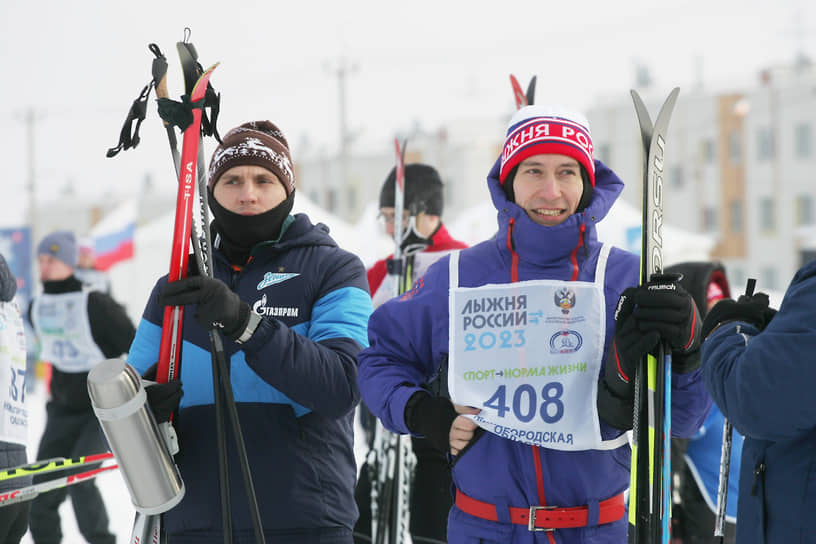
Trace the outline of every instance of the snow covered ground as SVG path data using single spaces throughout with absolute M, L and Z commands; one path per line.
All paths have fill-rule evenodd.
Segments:
M 117 544 L 128 544 L 135 514 L 135 510 L 131 503 L 129 493 L 120 473 L 117 469 L 101 475 L 97 478 L 97 483 L 104 497 L 110 521 L 111 532 L 117 535 Z M 37 446 L 45 424 L 45 405 L 47 396 L 43 382 L 38 380 L 33 390 L 29 394 L 26 401 L 29 412 L 29 437 L 28 458 L 31 462 L 36 459 Z M 69 498 L 61 504 L 60 513 L 63 535 L 63 544 L 78 544 L 85 542 L 79 532 Z M 358 462 L 358 470 L 365 453 L 364 445 L 356 441 L 355 452 Z M 22 539 L 21 544 L 34 544 L 29 532 Z M 355 437 L 361 436 L 361 430 L 356 423 Z

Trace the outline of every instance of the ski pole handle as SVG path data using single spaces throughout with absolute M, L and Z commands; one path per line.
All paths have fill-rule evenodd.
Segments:
M 756 279 L 753 278 L 749 278 L 746 285 L 745 296 L 749 297 L 753 295 L 754 293 L 756 283 Z

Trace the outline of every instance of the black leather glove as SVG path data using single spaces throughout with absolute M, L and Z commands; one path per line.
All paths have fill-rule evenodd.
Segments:
M 441 397 L 433 397 L 427 393 L 420 391 L 411 396 L 406 405 L 404 416 L 407 427 L 412 432 L 423 436 L 436 448 L 443 452 L 449 452 L 451 448 L 450 443 L 450 432 L 454 421 L 458 415 L 453 405 L 449 399 Z
M 720 324 L 732 321 L 741 321 L 753 325 L 761 331 L 767 326 L 776 313 L 775 309 L 769 307 L 769 299 L 767 294 L 759 292 L 750 296 L 742 295 L 736 301 L 729 299 L 723 300 L 714 305 L 704 320 L 702 328 L 702 337 L 705 338 Z
M 180 380 L 176 379 L 165 383 L 147 383 L 144 385 L 147 398 L 147 402 L 154 416 L 155 420 L 159 423 L 165 422 L 170 420 L 172 414 L 177 411 L 183 394 L 182 386 Z M 158 364 L 157 362 L 145 371 L 141 378 L 150 382 L 155 382 L 157 373 Z
M 232 340 L 238 338 L 247 326 L 249 320 L 250 308 L 248 304 L 240 299 L 238 295 L 229 289 L 226 284 L 219 280 L 203 276 L 192 276 L 168 283 L 159 295 L 158 302 L 165 306 L 176 306 L 196 304 L 197 308 L 194 317 L 198 323 L 208 330 L 218 327 L 223 329 L 223 333 Z

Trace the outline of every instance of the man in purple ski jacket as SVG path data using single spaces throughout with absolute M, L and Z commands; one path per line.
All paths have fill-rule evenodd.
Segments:
M 669 277 L 638 288 L 639 257 L 598 241 L 595 227 L 621 192 L 623 183 L 612 171 L 593 158 L 589 125 L 582 114 L 538 105 L 521 108 L 511 119 L 502 155 L 488 174 L 488 186 L 498 214 L 498 232 L 493 238 L 436 261 L 408 293 L 381 306 L 369 319 L 369 347 L 359 354 L 359 382 L 363 399 L 389 430 L 424 437 L 449 452 L 456 497 L 447 522 L 450 543 L 479 542 L 625 542 L 627 526 L 623 493 L 629 485 L 630 450 L 625 432 L 632 424 L 633 373 L 638 361 L 662 339 L 672 345 L 672 431 L 675 436 L 691 436 L 704 420 L 711 402 L 704 390 L 699 369 L 699 316 L 692 298 Z

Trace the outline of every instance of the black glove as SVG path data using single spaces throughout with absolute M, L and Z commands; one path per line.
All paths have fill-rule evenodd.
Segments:
M 172 414 L 176 412 L 183 394 L 182 386 L 180 380 L 176 379 L 165 383 L 146 383 L 144 387 L 147 398 L 147 402 L 154 416 L 155 420 L 159 423 L 169 421 Z M 158 363 L 156 363 L 145 371 L 142 378 L 151 382 L 155 381 L 157 373 Z
M 759 292 L 750 296 L 742 295 L 735 301 L 730 299 L 720 300 L 710 311 L 703 322 L 702 331 L 702 337 L 706 338 L 718 325 L 731 321 L 741 321 L 753 325 L 761 331 L 767 326 L 776 313 L 775 309 L 769 307 L 769 299 L 767 294 Z
M 644 334 L 659 333 L 659 337 L 669 343 L 673 356 L 685 354 L 698 350 L 700 343 L 701 321 L 698 310 L 692 296 L 678 284 L 679 274 L 667 274 L 665 275 L 654 275 L 648 283 L 634 289 L 633 301 L 635 306 L 631 316 L 636 320 L 638 329 Z
M 453 405 L 449 399 L 442 397 L 433 397 L 427 393 L 420 391 L 411 396 L 406 405 L 404 416 L 406 425 L 411 432 L 424 436 L 433 446 L 443 452 L 450 452 L 450 432 L 454 421 L 458 415 Z
M 599 385 L 597 404 L 599 416 L 611 426 L 625 430 L 631 429 L 634 391 L 634 378 L 637 366 L 647 353 L 653 352 L 661 339 L 666 340 L 672 349 L 672 371 L 682 374 L 699 367 L 699 350 L 701 325 L 698 311 L 692 297 L 677 283 L 678 275 L 655 275 L 650 283 L 626 289 L 620 297 L 615 313 L 616 331 L 605 361 L 605 374 Z
M 629 288 L 623 292 L 618 302 L 615 313 L 615 334 L 605 361 L 605 374 L 599 383 L 597 403 L 599 417 L 611 426 L 625 431 L 632 428 L 634 388 L 634 376 L 637 366 L 643 355 L 656 345 L 659 340 L 659 333 L 653 332 L 643 335 L 638 329 L 636 320 L 632 316 L 636 288 Z
M 208 330 L 217 327 L 222 328 L 225 335 L 233 340 L 239 337 L 248 324 L 250 309 L 249 305 L 243 301 L 220 280 L 202 276 L 192 276 L 168 283 L 159 295 L 158 302 L 165 306 L 178 306 L 192 304 L 196 304 L 197 308 L 194 317 L 198 323 Z

